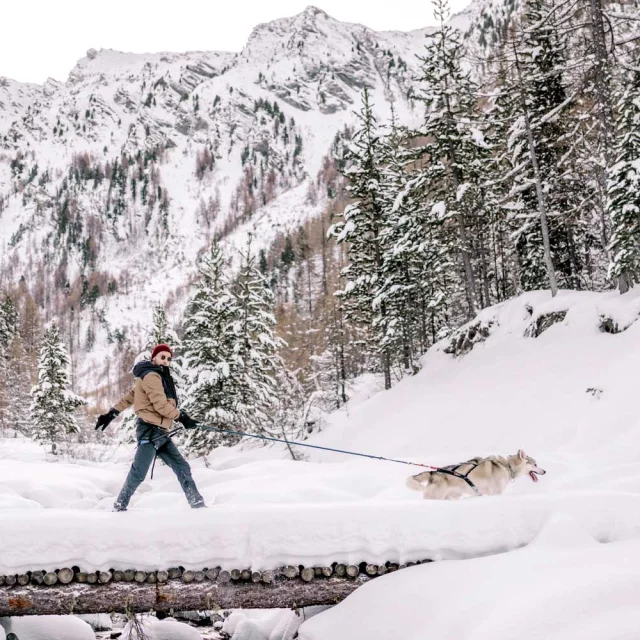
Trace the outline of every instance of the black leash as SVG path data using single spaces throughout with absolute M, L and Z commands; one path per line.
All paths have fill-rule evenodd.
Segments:
M 333 452 L 379 460 L 403 464 L 411 466 L 417 466 L 430 469 L 435 472 L 439 472 L 456 477 L 465 481 L 474 492 L 478 494 L 478 490 L 471 480 L 468 478 L 468 474 L 478 466 L 477 463 L 466 474 L 462 474 L 456 471 L 461 465 L 454 465 L 450 467 L 440 467 L 379 456 L 344 450 L 297 442 L 266 436 L 225 429 L 198 424 L 196 428 L 208 431 L 275 442 Z M 180 426 L 167 433 L 150 440 L 150 442 L 173 435 L 185 427 Z

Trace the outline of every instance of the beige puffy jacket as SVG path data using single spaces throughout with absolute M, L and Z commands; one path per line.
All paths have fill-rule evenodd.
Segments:
M 142 378 L 136 378 L 134 387 L 113 407 L 120 413 L 133 405 L 135 414 L 144 421 L 167 430 L 172 428 L 173 421 L 179 417 L 180 412 L 176 407 L 176 402 L 172 399 L 167 399 L 163 386 L 161 377 L 158 373 L 150 372 Z

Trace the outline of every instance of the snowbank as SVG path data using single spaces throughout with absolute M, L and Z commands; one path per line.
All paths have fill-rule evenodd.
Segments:
M 21 640 L 95 640 L 94 632 L 88 623 L 74 616 L 26 616 L 24 617 L 0 618 L 0 628 L 4 628 L 4 632 L 14 634 Z M 0 638 L 5 639 L 0 630 Z
M 548 523 L 534 543 L 518 551 L 470 560 L 436 563 L 419 566 L 383 577 L 365 585 L 336 607 L 304 623 L 299 630 L 299 640 L 385 640 L 391 635 L 407 640 L 431 637 L 441 640 L 493 640 L 498 637 L 528 640 L 582 640 L 586 638 L 606 638 L 610 640 L 636 640 L 640 626 L 640 609 L 636 606 L 640 587 L 640 540 L 602 544 L 584 535 L 580 523 L 557 515 Z

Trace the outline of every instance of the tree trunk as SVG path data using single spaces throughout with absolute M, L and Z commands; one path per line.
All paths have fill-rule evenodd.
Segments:
M 554 298 L 558 290 L 556 277 L 551 255 L 548 225 L 545 200 L 541 182 L 541 178 L 534 143 L 529 113 L 525 95 L 525 90 L 522 79 L 519 65 L 517 52 L 514 41 L 513 48 L 515 57 L 521 105 L 524 118 L 527 137 L 530 160 L 533 168 L 540 221 L 542 231 L 545 263 L 551 291 Z
M 595 61 L 593 68 L 594 84 L 596 104 L 596 115 L 600 141 L 601 162 L 596 163 L 596 175 L 598 187 L 598 204 L 601 226 L 601 239 L 604 251 L 608 254 L 609 233 L 605 214 L 606 182 L 606 172 L 612 161 L 613 143 L 614 139 L 613 128 L 613 116 L 609 80 L 609 63 L 606 43 L 604 17 L 602 5 L 602 0 L 589 0 L 590 25 Z
M 74 584 L 70 586 L 44 586 L 32 585 L 21 587 L 0 587 L 0 616 L 92 614 L 101 613 L 142 613 L 151 611 L 231 609 L 240 608 L 286 608 L 334 604 L 341 601 L 368 579 L 360 577 L 352 580 L 335 578 L 312 579 L 308 582 L 298 579 L 277 579 L 270 583 L 257 583 L 250 581 L 241 583 L 196 581 L 187 583 L 175 580 L 164 583 L 110 582 L 104 585 Z

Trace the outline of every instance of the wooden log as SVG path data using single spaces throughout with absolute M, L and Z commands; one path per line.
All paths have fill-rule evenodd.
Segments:
M 344 577 L 346 574 L 346 565 L 342 564 L 337 564 L 335 569 L 335 573 L 337 577 Z
M 113 576 L 112 572 L 108 571 L 108 572 L 101 571 L 97 573 L 98 582 L 101 584 L 106 584 L 111 581 Z
M 231 576 L 230 572 L 225 570 L 221 570 L 219 573 L 217 581 L 223 584 L 229 583 L 231 580 Z
M 56 615 L 104 613 L 141 613 L 150 611 L 167 612 L 171 610 L 184 611 L 247 608 L 286 608 L 334 604 L 342 600 L 362 584 L 364 580 L 341 580 L 333 577 L 325 580 L 312 581 L 276 579 L 273 583 L 231 582 L 224 584 L 217 582 L 187 583 L 177 580 L 172 580 L 162 584 L 111 581 L 103 585 L 95 585 L 74 583 L 72 587 L 59 584 L 47 587 L 32 585 L 21 587 L 0 587 L 0 617 L 22 615 Z
M 98 577 L 96 572 L 90 572 L 92 573 L 87 573 L 87 583 L 92 584 L 96 584 L 98 581 Z
M 80 583 L 87 583 L 87 579 L 88 575 L 86 572 L 76 572 L 75 577 L 76 581 Z
M 205 572 L 203 571 L 196 571 L 194 575 L 194 580 L 197 582 L 203 582 L 205 579 Z
M 4 585 L 5 583 L 5 577 L 4 575 L 0 575 L 0 586 Z
M 349 577 L 354 578 L 355 578 L 359 575 L 360 571 L 359 566 L 355 565 L 350 565 L 346 567 L 346 573 Z
M 18 574 L 16 579 L 17 583 L 19 586 L 23 586 L 27 585 L 30 581 L 30 575 L 28 574 Z
M 255 583 L 258 583 L 262 581 L 262 573 L 258 571 L 255 571 L 251 573 L 251 581 Z
M 285 567 L 282 570 L 282 574 L 288 578 L 294 578 L 298 576 L 299 574 L 299 570 L 297 566 L 294 566 L 290 565 Z
M 322 568 L 320 567 L 314 567 L 314 573 L 315 577 L 322 577 Z
M 268 584 L 275 582 L 276 578 L 276 574 L 277 572 L 273 570 L 268 570 L 261 572 L 261 579 L 263 583 Z
M 8 575 L 6 576 L 5 577 L 5 583 L 7 586 L 11 586 L 15 585 L 17 580 L 17 576 L 15 575 Z
M 129 569 L 124 571 L 123 575 L 124 577 L 124 581 L 129 582 L 133 582 L 135 579 L 136 571 L 133 569 Z
M 112 578 L 114 582 L 122 582 L 124 579 L 124 572 L 118 570 L 114 570 L 116 571 L 113 571 L 113 578 Z
M 220 567 L 217 567 L 212 569 L 208 569 L 205 573 L 207 579 L 213 581 L 217 579 L 219 575 L 220 571 Z
M 182 573 L 182 581 L 187 584 L 193 582 L 195 578 L 195 572 L 191 570 L 187 570 Z
M 146 582 L 150 584 L 155 584 L 157 581 L 157 576 L 156 572 L 151 572 L 147 575 Z
M 389 563 L 388 566 L 388 571 L 390 572 L 397 571 L 399 567 L 399 565 L 395 563 Z
M 314 568 L 308 567 L 304 567 L 300 573 L 300 577 L 306 582 L 310 582 L 314 579 L 315 575 L 315 573 Z
M 383 575 L 387 573 L 388 571 L 388 567 L 387 569 L 386 565 L 381 565 L 378 567 L 378 571 L 377 574 L 379 575 Z
M 251 580 L 251 571 L 248 569 L 246 569 L 241 571 L 241 579 L 247 581 Z
M 367 564 L 365 568 L 365 572 L 370 576 L 373 576 L 378 574 L 378 566 L 374 564 Z
M 168 572 L 166 571 L 158 571 L 156 575 L 157 581 L 159 583 L 165 583 L 169 579 Z
M 45 572 L 43 571 L 35 571 L 31 573 L 31 582 L 36 585 L 38 585 L 43 584 Z
M 136 583 L 141 583 L 145 582 L 147 577 L 147 573 L 143 571 L 136 571 L 134 575 L 134 579 Z
M 181 577 L 182 573 L 182 569 L 179 567 L 173 567 L 175 568 L 170 568 L 168 569 L 168 573 L 169 579 L 177 579 Z
M 44 575 L 43 580 L 44 584 L 50 586 L 54 585 L 58 582 L 58 578 L 56 573 L 54 572 L 48 572 Z
M 70 568 L 62 568 L 56 572 L 58 577 L 58 581 L 62 584 L 67 584 L 71 583 L 74 577 L 74 571 Z
M 330 567 L 322 567 L 321 570 L 322 576 L 327 578 L 332 576 L 334 570 L 333 567 L 329 566 Z
M 241 571 L 237 569 L 232 569 L 230 573 L 231 573 L 231 579 L 235 581 L 239 580 L 241 576 Z

